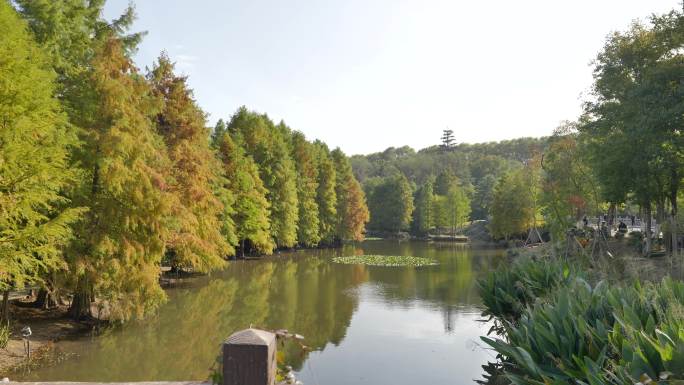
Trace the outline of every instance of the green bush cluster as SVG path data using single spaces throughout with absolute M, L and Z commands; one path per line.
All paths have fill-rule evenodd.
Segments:
M 507 377 L 515 384 L 680 384 L 684 377 L 684 283 L 667 279 L 658 284 L 611 285 L 603 281 L 593 286 L 579 276 L 562 261 L 522 261 L 513 265 L 508 273 L 528 281 L 523 284 L 538 288 L 550 282 L 545 294 L 538 290 L 532 302 L 526 296 L 514 303 L 523 308 L 518 318 L 501 319 L 501 339 L 481 337 L 502 356 Z M 497 301 L 484 304 L 503 304 L 511 302 L 511 293 L 506 293 Z M 541 272 L 562 272 L 559 280 L 551 280 Z M 492 275 L 499 275 L 502 271 L 496 271 L 481 282 L 481 289 L 494 279 Z M 506 285 L 494 290 L 498 293 L 511 288 L 508 280 L 500 280 Z M 486 315 L 500 312 L 499 307 L 485 310 Z M 530 283 L 536 277 L 545 280 Z

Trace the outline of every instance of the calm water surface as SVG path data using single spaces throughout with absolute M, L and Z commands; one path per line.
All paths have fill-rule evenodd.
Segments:
M 286 361 L 292 365 L 305 385 L 336 385 L 369 384 L 375 385 L 460 384 L 481 378 L 483 364 L 493 360 L 492 353 L 480 347 L 479 336 L 486 333 L 488 326 L 479 322 L 479 300 L 475 286 L 476 278 L 502 261 L 500 250 L 473 249 L 459 245 L 437 245 L 420 242 L 369 241 L 333 250 L 299 251 L 257 261 L 235 261 L 223 272 L 194 280 L 168 291 L 169 300 L 155 317 L 106 332 L 100 336 L 61 343 L 60 348 L 69 358 L 59 364 L 24 374 L 22 380 L 65 381 L 205 380 L 219 352 L 220 342 L 233 332 L 251 326 L 273 329 L 283 328 L 304 335 L 306 344 L 315 349 L 305 355 L 293 346 L 285 346 Z M 418 268 L 341 265 L 332 263 L 331 257 L 355 254 L 408 255 L 430 257 L 439 261 L 440 265 Z

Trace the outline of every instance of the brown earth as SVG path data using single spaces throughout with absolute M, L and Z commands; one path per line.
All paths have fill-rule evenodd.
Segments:
M 33 362 L 38 362 L 52 350 L 60 340 L 88 335 L 94 330 L 95 322 L 78 322 L 69 318 L 64 307 L 46 310 L 30 307 L 30 303 L 15 299 L 10 306 L 11 332 L 9 343 L 5 349 L 0 349 L 0 377 L 10 377 L 13 370 L 23 365 L 29 365 Z M 21 329 L 25 326 L 30 326 L 32 333 L 30 340 L 31 361 L 27 358 L 25 342 L 21 337 Z

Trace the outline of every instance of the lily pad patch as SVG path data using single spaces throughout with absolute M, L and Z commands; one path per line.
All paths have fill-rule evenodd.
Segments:
M 373 255 L 363 255 L 361 256 L 356 256 L 336 257 L 332 259 L 334 263 L 347 264 L 360 264 L 370 266 L 378 266 L 393 267 L 410 266 L 415 267 L 436 265 L 439 263 L 435 260 L 430 258 L 407 256 L 395 256 Z

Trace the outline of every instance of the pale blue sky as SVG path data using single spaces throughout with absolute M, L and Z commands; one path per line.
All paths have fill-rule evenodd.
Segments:
M 626 29 L 632 20 L 682 7 L 680 0 L 495 0 L 483 1 L 411 0 L 136 0 L 138 19 L 133 29 L 149 31 L 136 57 L 138 67 L 149 66 L 164 48 L 177 63 L 177 69 L 186 74 L 202 108 L 210 114 L 210 122 L 229 117 L 241 105 L 270 115 L 276 122 L 283 118 L 291 127 L 351 154 L 381 151 L 387 147 L 409 145 L 417 149 L 438 143 L 442 129 L 453 128 L 458 142 L 478 142 L 548 134 L 563 120 L 572 120 L 579 114 L 582 98 L 592 83 L 590 63 L 611 31 Z M 105 15 L 110 18 L 121 12 L 129 0 L 109 0 Z

